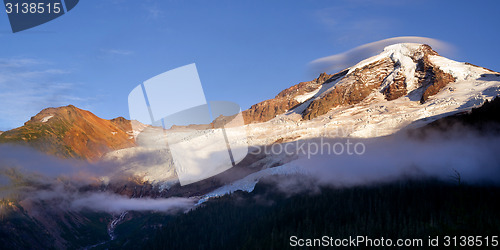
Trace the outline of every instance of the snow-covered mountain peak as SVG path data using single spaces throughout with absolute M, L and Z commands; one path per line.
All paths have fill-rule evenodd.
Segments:
M 412 43 L 402 43 L 388 46 L 379 54 L 364 60 L 347 69 L 335 74 L 327 75 L 331 77 L 320 84 L 306 85 L 307 89 L 299 84 L 295 92 L 303 93 L 298 96 L 291 96 L 294 105 L 291 109 L 281 114 L 274 112 L 275 117 L 266 124 L 250 124 L 253 137 L 262 144 L 312 137 L 329 128 L 348 127 L 351 132 L 342 136 L 369 137 L 387 135 L 395 132 L 413 123 L 424 124 L 440 117 L 469 110 L 500 94 L 500 73 L 467 63 L 453 61 L 441 56 L 428 45 Z M 277 111 L 270 105 L 263 105 L 262 110 Z M 256 136 L 261 132 L 265 137 Z M 265 102 L 271 104 L 274 99 Z M 281 103 L 286 103 L 286 99 Z
M 422 48 L 423 44 L 415 43 L 399 43 L 391 45 L 385 47 L 383 50 L 385 52 L 393 52 L 406 53 L 412 51 L 422 50 Z
M 398 43 L 400 44 L 395 44 L 385 47 L 382 52 L 377 55 L 371 57 L 364 60 L 349 68 L 348 74 L 352 73 L 357 69 L 359 69 L 373 63 L 387 58 L 391 59 L 395 63 L 400 65 L 403 67 L 413 67 L 412 64 L 417 61 L 422 59 L 426 55 L 439 55 L 429 46 L 424 44 L 410 43 Z
M 428 45 L 415 43 L 398 43 L 400 44 L 395 44 L 385 47 L 383 51 L 384 54 L 389 53 L 394 56 L 397 57 L 404 56 L 409 57 L 415 59 L 420 59 L 423 57 L 424 53 L 438 55 L 436 54 L 438 53 L 431 49 Z
M 415 43 L 400 43 L 385 47 L 379 54 L 366 59 L 344 70 L 334 74 L 323 74 L 313 81 L 299 83 L 283 91 L 274 98 L 254 105 L 248 110 L 244 111 L 244 116 L 246 123 L 264 122 L 275 119 L 309 120 L 326 115 L 333 109 L 347 107 L 364 103 L 370 100 L 381 100 L 392 101 L 403 99 L 416 103 L 411 105 L 423 104 L 432 97 L 448 88 L 457 89 L 454 85 L 463 86 L 465 80 L 474 90 L 473 86 L 481 86 L 497 84 L 499 73 L 467 63 L 453 61 L 441 56 L 428 45 Z M 468 95 L 473 95 L 471 91 Z

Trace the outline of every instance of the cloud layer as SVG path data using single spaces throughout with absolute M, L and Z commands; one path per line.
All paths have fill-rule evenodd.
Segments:
M 141 198 L 130 198 L 114 194 L 104 193 L 92 193 L 92 194 L 80 197 L 79 197 L 71 202 L 71 208 L 76 210 L 85 209 L 89 209 L 95 211 L 99 211 L 111 213 L 115 213 L 127 211 L 158 211 L 172 213 L 186 211 L 193 207 L 195 203 L 195 199 L 191 198 L 183 198 L 177 197 L 161 199 Z
M 461 175 L 462 181 L 471 184 L 500 184 L 500 148 L 500 134 L 483 134 L 459 127 L 451 127 L 445 133 L 438 131 L 429 131 L 425 138 L 418 138 L 414 136 L 408 136 L 404 131 L 392 136 L 368 139 L 351 140 L 352 143 L 360 142 L 365 144 L 366 150 L 363 155 L 349 154 L 336 155 L 320 154 L 308 158 L 304 155 L 292 164 L 300 167 L 314 179 L 314 185 L 348 186 L 369 184 L 395 180 L 403 178 L 436 178 L 447 181 L 457 181 L 452 177 L 456 174 L 455 170 Z M 339 140 L 330 140 L 331 144 Z
M 127 211 L 159 211 L 169 213 L 182 212 L 188 210 L 194 206 L 196 200 L 191 198 L 160 198 L 156 199 L 148 198 L 133 198 L 108 192 L 104 192 L 97 188 L 102 184 L 101 176 L 112 176 L 114 181 L 126 180 L 131 175 L 120 171 L 122 162 L 116 162 L 108 161 L 104 163 L 94 164 L 76 160 L 66 160 L 47 155 L 25 147 L 4 144 L 0 146 L 0 198 L 19 197 L 22 204 L 36 204 L 40 201 L 65 210 L 69 209 L 74 211 L 89 210 L 101 212 L 116 213 Z

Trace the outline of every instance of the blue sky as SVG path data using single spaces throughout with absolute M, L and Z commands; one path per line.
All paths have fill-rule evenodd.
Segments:
M 212 1 L 150 0 L 139 1 L 123 0 L 82 0 L 73 10 L 58 19 L 26 31 L 12 34 L 6 13 L 0 14 L 0 131 L 19 126 L 45 107 L 73 104 L 108 119 L 120 116 L 128 117 L 127 94 L 141 82 L 168 70 L 196 62 L 207 99 L 237 102 L 245 109 L 257 102 L 274 97 L 281 90 L 299 82 L 314 79 L 320 72 L 311 72 L 308 63 L 318 58 L 343 52 L 363 44 L 396 36 L 418 36 L 434 38 L 454 45 L 456 53 L 449 55 L 452 59 L 469 62 L 500 72 L 500 40 L 498 12 L 500 8 L 500 1 L 377 1 L 373 0 L 335 1 L 245 1 L 223 0 Z

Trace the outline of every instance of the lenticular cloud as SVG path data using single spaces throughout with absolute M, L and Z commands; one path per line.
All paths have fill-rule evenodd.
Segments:
M 315 73 L 320 72 L 335 72 L 352 66 L 362 60 L 378 54 L 387 46 L 399 43 L 414 43 L 427 44 L 440 53 L 446 55 L 452 54 L 453 49 L 452 45 L 436 39 L 423 37 L 409 36 L 403 37 L 394 37 L 362 45 L 346 52 L 317 59 L 309 63 L 311 68 Z

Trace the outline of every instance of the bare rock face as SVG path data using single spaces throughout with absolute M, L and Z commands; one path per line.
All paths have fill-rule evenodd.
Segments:
M 406 95 L 408 93 L 407 89 L 406 78 L 404 75 L 399 72 L 398 72 L 394 80 L 393 84 L 391 84 L 386 88 L 384 89 L 383 93 L 385 96 L 387 100 L 391 101 L 399 98 Z
M 435 65 L 431 63 L 428 57 L 430 55 L 439 55 L 428 46 L 424 45 L 430 52 L 426 53 L 417 63 L 416 72 L 419 76 L 419 84 L 425 89 L 422 95 L 420 102 L 423 103 L 431 96 L 436 94 L 447 85 L 452 82 L 456 80 L 452 75 L 444 72 Z
M 252 106 L 247 110 L 243 111 L 243 117 L 246 124 L 258 122 L 264 122 L 274 118 L 275 117 L 280 114 L 282 114 L 296 106 L 301 103 L 294 98 L 300 95 L 308 93 L 317 89 L 322 84 L 328 81 L 333 75 L 329 75 L 325 73 L 321 73 L 319 77 L 311 81 L 306 82 L 302 82 L 280 92 L 275 98 L 264 101 L 256 104 Z
M 450 83 L 455 81 L 455 78 L 450 74 L 446 73 L 439 69 L 435 69 L 434 71 L 433 69 L 433 75 L 430 82 L 431 82 L 424 92 L 421 99 L 421 103 L 423 103 L 431 96 L 436 94 L 442 89 Z
M 333 108 L 340 105 L 349 105 L 356 104 L 362 101 L 373 91 L 379 88 L 385 78 L 390 74 L 390 70 L 384 70 L 392 66 L 392 60 L 387 59 L 377 61 L 366 66 L 355 70 L 351 73 L 347 75 L 330 91 L 324 93 L 314 100 L 303 113 L 303 119 L 309 120 L 325 114 Z
M 446 86 L 456 80 L 452 75 L 443 71 L 429 60 L 429 56 L 438 56 L 438 53 L 433 50 L 427 45 L 407 45 L 403 44 L 391 47 L 387 47 L 381 55 L 386 56 L 380 56 L 368 63 L 356 66 L 331 89 L 316 97 L 302 113 L 303 119 L 309 120 L 328 113 L 331 109 L 341 105 L 351 105 L 358 104 L 371 94 L 377 91 L 384 95 L 386 100 L 391 101 L 407 95 L 412 91 L 417 90 L 421 92 L 421 103 L 423 103 L 431 96 L 436 94 Z
M 132 127 L 131 121 L 128 120 L 123 117 L 119 117 L 109 120 L 110 122 L 119 128 L 123 131 L 132 131 L 133 128 Z
M 0 142 L 8 143 L 23 144 L 33 147 L 43 152 L 65 158 L 75 158 L 93 161 L 98 159 L 104 154 L 110 151 L 133 146 L 135 145 L 134 139 L 130 137 L 131 123 L 123 118 L 118 118 L 111 120 L 101 119 L 88 111 L 79 109 L 71 105 L 65 107 L 45 109 L 25 123 L 24 126 L 5 132 L 0 135 Z
M 272 119 L 278 115 L 284 113 L 291 108 L 300 103 L 293 99 L 283 98 L 275 98 L 273 99 L 267 100 L 259 103 L 252 106 L 247 110 L 243 111 L 243 116 L 246 124 L 258 122 L 265 122 Z

